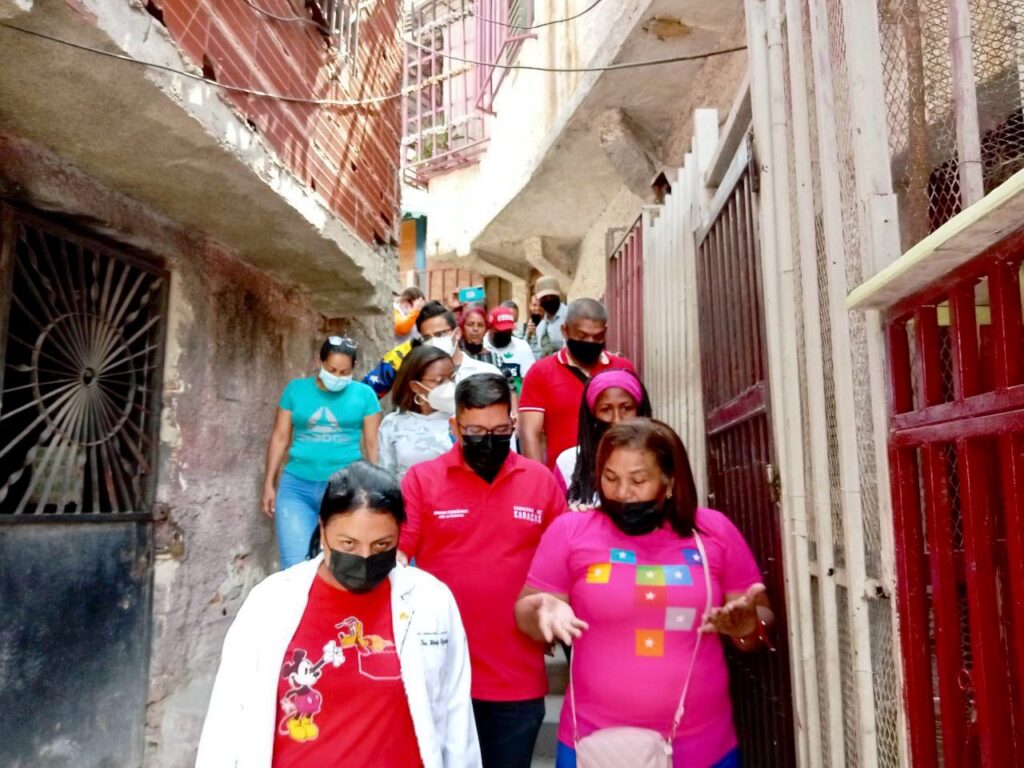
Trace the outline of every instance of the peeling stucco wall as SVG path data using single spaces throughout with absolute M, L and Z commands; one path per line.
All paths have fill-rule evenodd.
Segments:
M 225 632 L 250 588 L 276 567 L 273 523 L 259 512 L 265 451 L 280 392 L 291 377 L 313 374 L 317 350 L 325 331 L 344 331 L 359 341 L 361 371 L 373 365 L 391 338 L 388 319 L 363 317 L 325 321 L 300 297 L 215 249 L 182 259 L 174 273 L 170 301 L 158 500 L 169 507 L 170 518 L 185 535 L 182 559 L 158 556 L 154 576 L 154 637 L 150 673 L 150 702 L 147 720 L 147 767 L 172 768 L 191 766 Z
M 605 289 L 607 262 L 607 237 L 610 230 L 616 230 L 613 234 L 613 240 L 618 241 L 626 232 L 618 230 L 629 226 L 636 218 L 645 202 L 623 186 L 617 191 L 612 200 L 588 229 L 579 246 L 577 267 L 568 290 L 569 299 L 588 297 L 600 299 L 604 295 Z
M 147 206 L 100 183 L 51 150 L 0 131 L 0 198 L 75 225 L 160 262 L 170 272 L 156 498 L 182 533 L 183 551 L 176 556 L 158 555 L 154 568 L 153 619 L 145 765 L 174 768 L 194 765 L 195 751 L 225 632 L 249 589 L 275 567 L 273 523 L 258 511 L 266 446 L 280 392 L 290 378 L 315 372 L 317 350 L 327 330 L 348 332 L 360 342 L 359 370 L 366 371 L 393 342 L 389 316 L 346 316 L 346 306 L 337 306 L 338 318 L 327 320 L 315 310 L 309 294 L 283 285 L 199 232 L 185 228 Z M 384 269 L 396 270 L 394 249 L 381 247 L 376 255 Z

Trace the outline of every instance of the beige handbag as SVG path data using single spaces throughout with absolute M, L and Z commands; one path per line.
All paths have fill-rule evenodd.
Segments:
M 699 630 L 689 668 L 668 737 L 652 729 L 625 726 L 600 729 L 580 740 L 576 716 L 575 688 L 572 684 L 572 656 L 570 660 L 570 696 L 573 714 L 573 737 L 576 753 L 576 768 L 673 768 L 672 746 L 679 726 L 685 713 L 685 701 L 703 634 Z M 712 609 L 712 595 L 710 569 L 702 541 L 698 532 L 694 528 L 694 535 L 703 566 L 706 591 L 706 615 Z

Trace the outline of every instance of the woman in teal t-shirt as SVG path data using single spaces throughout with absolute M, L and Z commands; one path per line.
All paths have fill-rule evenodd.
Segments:
M 283 392 L 268 448 L 262 506 L 263 513 L 274 518 L 282 569 L 305 560 L 313 532 L 316 528 L 321 501 L 329 476 L 361 458 L 376 464 L 378 457 L 378 432 L 381 419 L 378 397 L 368 385 L 352 380 L 357 356 L 357 343 L 346 337 L 330 336 L 320 349 L 320 369 L 317 376 L 291 380 Z M 275 482 L 287 455 L 288 460 L 275 491 Z

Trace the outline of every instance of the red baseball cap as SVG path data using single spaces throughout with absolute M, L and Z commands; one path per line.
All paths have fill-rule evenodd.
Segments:
M 515 327 L 515 319 L 513 311 L 507 307 L 499 306 L 494 308 L 489 312 L 487 320 L 488 327 L 499 332 L 513 330 Z

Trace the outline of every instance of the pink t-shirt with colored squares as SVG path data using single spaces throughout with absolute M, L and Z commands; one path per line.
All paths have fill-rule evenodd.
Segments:
M 681 538 L 668 527 L 640 536 L 626 536 L 600 511 L 566 513 L 553 522 L 540 541 L 526 583 L 536 590 L 568 595 L 575 613 L 591 626 L 573 646 L 573 669 L 580 738 L 602 728 L 627 725 L 649 728 L 668 735 L 691 658 L 707 597 L 702 562 L 694 537 Z M 710 767 L 736 747 L 727 671 L 721 638 L 709 634 L 702 640 L 687 698 L 685 714 L 674 746 L 675 766 Z M 712 605 L 721 606 L 725 593 L 741 593 L 763 579 L 749 547 L 733 523 L 717 510 L 698 509 L 696 520 L 711 569 Z M 571 704 L 567 695 L 560 722 L 559 740 L 572 746 Z

